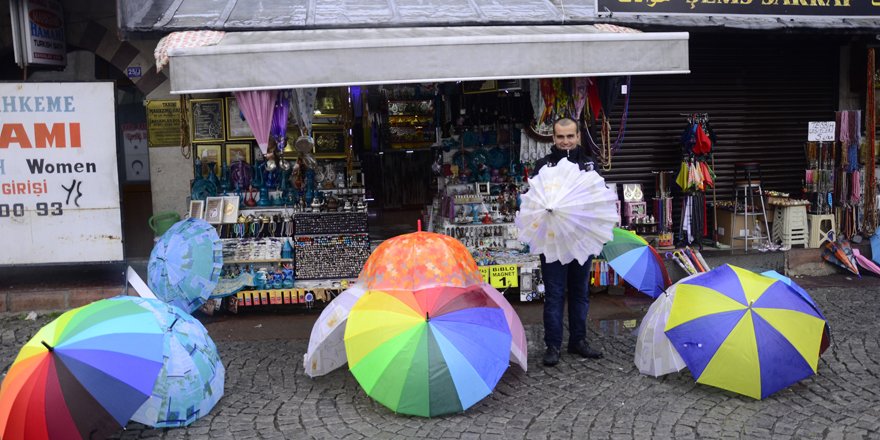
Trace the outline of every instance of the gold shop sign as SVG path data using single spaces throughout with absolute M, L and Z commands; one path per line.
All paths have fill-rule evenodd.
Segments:
M 179 100 L 148 100 L 146 107 L 147 119 L 148 141 L 149 147 L 171 147 L 180 146 L 181 137 L 180 126 L 180 105 Z

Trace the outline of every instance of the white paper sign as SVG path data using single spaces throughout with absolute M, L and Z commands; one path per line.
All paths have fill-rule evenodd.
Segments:
M 119 261 L 123 259 L 113 84 L 108 82 L 85 83 L 0 83 L 0 238 L 5 250 L 0 253 L 0 265 L 76 262 Z
M 835 141 L 835 129 L 836 125 L 835 121 L 822 121 L 814 122 L 808 122 L 808 141 Z

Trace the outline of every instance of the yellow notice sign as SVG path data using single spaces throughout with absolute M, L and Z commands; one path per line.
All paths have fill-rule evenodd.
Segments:
M 494 265 L 485 267 L 489 270 L 489 282 L 493 287 L 500 288 L 518 287 L 518 265 Z
M 482 276 L 484 282 L 486 283 L 490 283 L 490 267 L 488 266 L 479 266 L 479 269 Z

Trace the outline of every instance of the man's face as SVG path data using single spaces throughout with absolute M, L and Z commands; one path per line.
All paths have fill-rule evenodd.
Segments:
M 567 125 L 554 125 L 554 142 L 557 148 L 564 150 L 571 150 L 577 147 L 580 142 L 579 133 L 576 124 L 571 124 Z

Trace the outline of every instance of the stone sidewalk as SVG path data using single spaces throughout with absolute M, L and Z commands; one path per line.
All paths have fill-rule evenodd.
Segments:
M 600 334 L 592 327 L 591 342 L 605 352 L 605 358 L 597 361 L 576 359 L 564 353 L 560 365 L 549 369 L 540 365 L 542 328 L 538 325 L 527 325 L 530 360 L 528 374 L 513 366 L 507 371 L 493 394 L 461 414 L 426 419 L 396 415 L 366 396 L 345 368 L 312 380 L 302 373 L 302 356 L 308 344 L 306 339 L 232 340 L 224 337 L 223 322 L 209 323 L 227 370 L 225 395 L 212 412 L 185 429 L 150 430 L 133 423 L 117 436 L 124 439 L 266 439 L 339 438 L 401 439 L 418 438 L 491 439 L 582 438 L 599 439 L 696 439 L 788 439 L 820 438 L 835 439 L 880 438 L 880 326 L 876 325 L 880 310 L 880 286 L 854 288 L 828 287 L 808 288 L 832 325 L 834 344 L 820 359 L 819 374 L 761 401 L 695 383 L 687 371 L 658 378 L 641 376 L 632 363 L 636 336 L 630 333 Z M 20 347 L 51 315 L 38 317 L 36 321 L 22 320 L 22 315 L 0 314 L 0 367 L 5 372 Z M 267 315 L 266 319 L 293 319 L 314 320 L 315 315 Z

